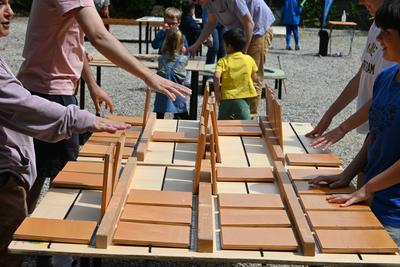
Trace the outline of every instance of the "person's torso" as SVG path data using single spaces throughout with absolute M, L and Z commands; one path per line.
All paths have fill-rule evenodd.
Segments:
M 361 58 L 361 72 L 359 82 L 357 101 L 357 111 L 366 103 L 372 98 L 372 92 L 374 83 L 377 76 L 383 69 L 395 63 L 387 61 L 383 58 L 383 51 L 381 46 L 376 39 L 380 31 L 376 26 L 374 22 L 369 31 L 367 43 Z M 368 133 L 368 123 L 364 123 L 364 124 L 357 128 L 357 132 L 364 134 Z
M 281 17 L 282 23 L 286 25 L 299 25 L 300 21 L 300 14 L 301 10 L 298 6 L 297 0 L 286 0 L 282 10 Z
M 393 79 L 398 71 L 398 64 L 385 70 L 376 80 L 371 107 L 369 113 L 369 117 L 370 133 L 373 139 L 368 147 L 368 163 L 364 171 L 365 180 L 368 181 L 391 166 L 400 159 L 400 82 Z M 372 210 L 376 213 L 383 224 L 400 227 L 400 179 L 398 184 L 383 190 L 375 192 L 372 204 Z
M 240 18 L 248 13 L 250 13 L 255 25 L 254 24 L 253 36 L 263 36 L 275 20 L 273 13 L 263 0 L 219 0 L 217 1 L 212 1 L 208 3 L 208 11 L 216 15 L 219 22 L 227 28 L 231 29 L 239 27 L 239 28 L 243 28 L 241 23 Z
M 173 59 L 169 59 L 167 55 L 164 54 L 160 56 L 159 61 L 158 74 L 167 79 L 175 82 L 178 83 L 182 84 L 186 76 L 186 66 L 188 63 L 188 57 L 180 54 L 175 56 Z
M 35 0 L 33 2 L 28 25 L 23 55 L 25 59 L 19 71 L 18 77 L 27 89 L 43 94 L 66 95 L 72 95 L 74 92 L 82 71 L 84 58 L 83 33 L 72 13 L 74 9 L 86 6 L 93 6 L 93 0 L 77 0 L 71 1 L 51 0 L 45 1 Z
M 254 61 L 251 57 L 240 52 L 236 52 L 228 55 L 220 60 L 223 65 L 222 77 L 221 82 L 221 91 L 222 99 L 231 99 L 248 98 L 258 96 L 256 91 L 252 80 L 253 66 L 255 65 Z

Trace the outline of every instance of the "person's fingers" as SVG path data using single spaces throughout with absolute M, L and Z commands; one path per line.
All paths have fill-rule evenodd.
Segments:
M 344 200 L 344 195 L 339 194 L 336 194 L 328 196 L 327 195 L 326 200 L 330 203 L 342 203 L 344 202 L 343 198 Z
M 318 185 L 322 183 L 323 182 L 328 182 L 326 181 L 328 177 L 326 176 L 319 176 L 313 179 L 308 182 L 310 184 Z
M 311 143 L 310 142 L 310 147 L 315 148 L 320 148 L 326 145 L 327 141 L 325 137 L 326 136 L 322 136 L 320 137 Z
M 100 104 L 98 100 L 97 99 L 94 101 L 95 105 L 96 113 L 99 113 L 100 111 Z
M 357 202 L 357 198 L 353 196 L 354 197 L 352 197 L 342 204 L 341 203 L 340 207 L 346 207 L 356 203 Z

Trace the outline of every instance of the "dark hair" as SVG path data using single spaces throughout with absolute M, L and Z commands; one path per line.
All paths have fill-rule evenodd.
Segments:
M 375 22 L 377 26 L 378 27 L 384 29 L 396 29 L 400 34 L 400 0 L 385 0 L 378 10 L 377 11 L 375 17 Z
M 233 29 L 226 31 L 223 35 L 223 39 L 226 44 L 231 46 L 233 48 L 234 52 L 242 51 L 244 48 L 246 44 L 246 38 L 242 29 L 238 28 L 233 28 Z
M 193 3 L 187 2 L 183 2 L 182 7 L 182 12 L 185 16 L 186 15 L 190 14 L 191 10 L 193 10 L 195 8 L 195 4 L 192 2 Z

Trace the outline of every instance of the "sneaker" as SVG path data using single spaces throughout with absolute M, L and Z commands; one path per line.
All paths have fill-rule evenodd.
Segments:
M 297 46 L 296 45 L 295 50 L 300 50 L 300 46 Z
M 288 47 L 287 45 L 286 50 L 292 50 L 292 49 L 289 45 Z

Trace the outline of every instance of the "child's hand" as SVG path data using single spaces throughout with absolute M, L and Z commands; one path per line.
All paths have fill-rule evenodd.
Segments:
M 212 47 L 213 45 L 213 39 L 212 35 L 209 35 L 205 42 L 206 46 L 208 47 Z

